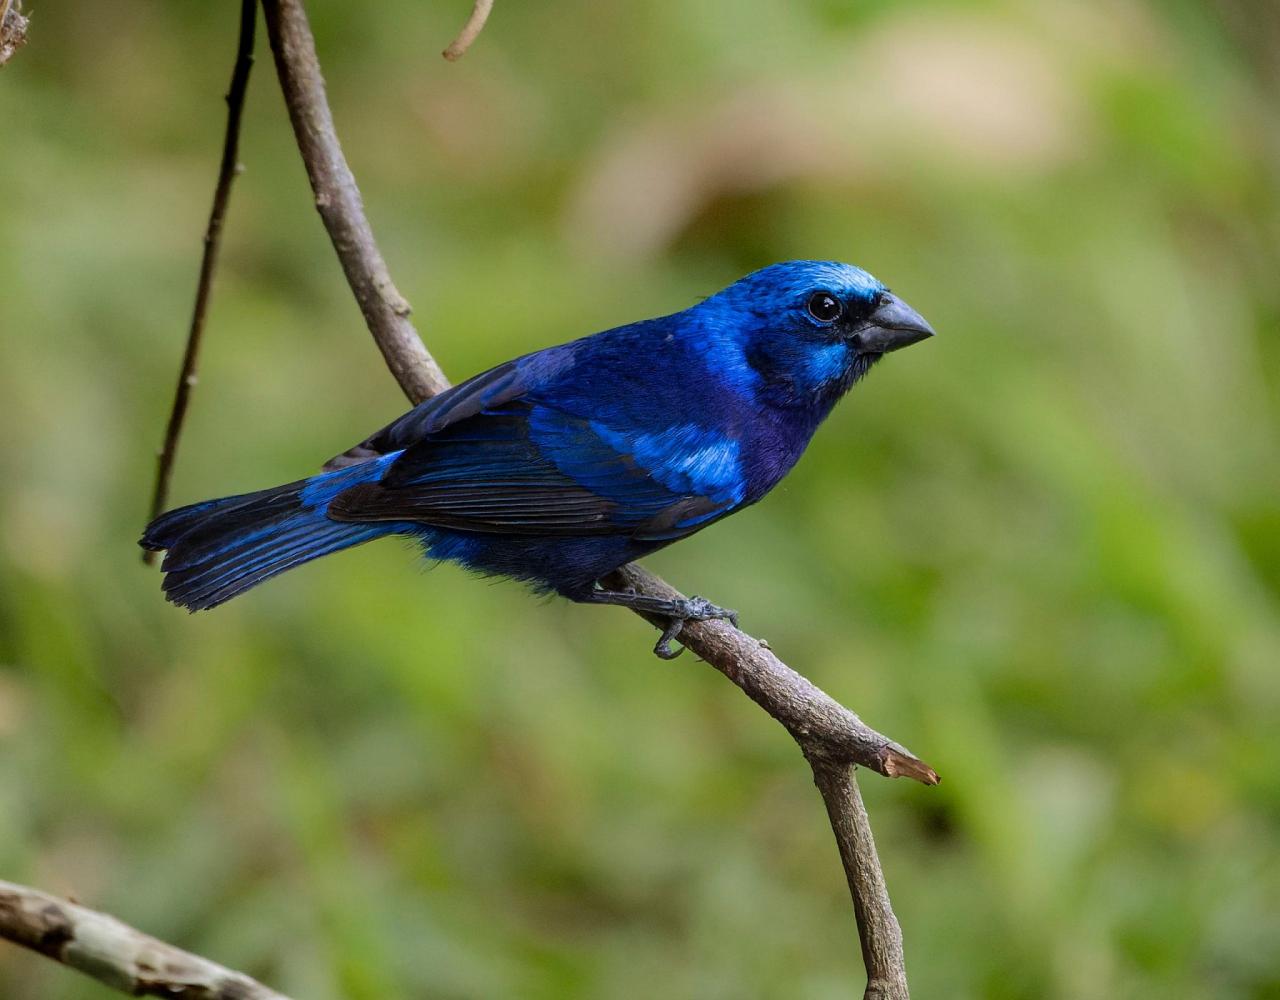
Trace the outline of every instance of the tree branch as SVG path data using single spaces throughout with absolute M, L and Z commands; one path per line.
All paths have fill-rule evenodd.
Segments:
M 162 448 L 158 455 L 157 468 L 149 519 L 155 519 L 166 507 L 173 468 L 191 392 L 197 380 L 197 371 L 211 289 L 217 263 L 223 225 L 233 180 L 240 170 L 238 159 L 239 136 L 245 97 L 253 60 L 257 0 L 242 0 L 237 51 L 229 88 L 225 97 L 228 113 L 223 147 L 212 207 L 203 241 L 204 245 L 194 306 L 186 345 Z M 147 565 L 153 562 L 157 553 L 147 550 L 142 557 Z
M 492 10 L 494 0 L 475 0 L 472 11 L 467 21 L 457 36 L 446 48 L 442 54 L 445 59 L 451 61 L 456 61 L 464 55 L 482 31 Z
M 308 20 L 300 0 L 263 0 L 262 5 L 280 82 L 298 145 L 315 195 L 315 202 L 367 325 L 387 365 L 406 395 L 414 404 L 447 388 L 449 383 L 409 320 L 410 305 L 395 287 L 365 215 L 361 196 L 336 134 Z
M 867 813 L 851 766 L 822 759 L 805 751 L 813 770 L 814 779 L 824 801 L 851 892 L 867 980 L 864 1000 L 904 1000 L 909 997 L 901 930 L 890 903 Z
M 205 1000 L 289 1000 L 282 995 L 245 976 L 144 934 L 107 915 L 17 884 L 0 881 L 0 937 L 38 952 L 128 995 Z
M 862 765 L 887 777 L 908 777 L 930 786 L 940 782 L 935 771 L 902 746 L 865 724 L 858 716 L 780 660 L 763 640 L 757 639 L 721 620 L 685 623 L 678 641 L 730 679 L 790 733 L 810 759 L 837 765 Z M 634 589 L 637 593 L 668 600 L 681 600 L 685 595 L 639 564 L 628 564 L 605 581 L 610 589 Z M 640 615 L 660 629 L 667 622 L 661 617 Z
M 926 784 L 937 784 L 938 774 L 904 748 L 864 724 L 857 716 L 784 664 L 762 642 L 720 621 L 687 622 L 680 641 L 727 676 L 793 735 L 813 767 L 815 781 L 826 805 L 851 890 L 868 978 L 866 997 L 876 1000 L 903 1000 L 908 996 L 900 932 L 892 910 L 867 819 L 851 768 L 859 763 L 889 777 L 906 776 Z M 408 320 L 408 307 L 398 295 L 393 324 L 384 314 L 364 306 L 369 288 L 391 288 L 385 262 L 376 249 L 354 180 L 342 154 L 328 109 L 313 39 L 300 0 L 263 0 L 272 46 L 290 114 L 319 209 L 376 342 L 403 391 L 415 404 L 449 385 Z M 679 593 L 653 574 L 634 564 L 618 572 L 618 583 L 654 597 L 673 598 Z

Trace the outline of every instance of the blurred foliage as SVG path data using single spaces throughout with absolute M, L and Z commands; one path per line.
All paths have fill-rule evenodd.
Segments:
M 785 486 L 763 504 L 651 560 L 677 584 L 733 607 L 790 662 L 939 768 L 940 789 L 863 778 L 919 997 L 1280 998 L 1280 9 L 1270 0 L 935 2 L 743 0 L 503 3 L 464 62 L 438 58 L 469 5 L 310 3 L 339 127 L 391 266 L 432 348 L 455 379 L 532 348 L 686 305 L 756 266 L 787 257 L 836 257 L 865 265 L 930 318 L 940 337 L 888 361 L 840 408 Z M 533 601 L 518 588 L 422 567 L 391 543 L 324 560 L 209 615 L 186 617 L 165 604 L 135 550 L 184 332 L 216 165 L 236 24 L 228 4 L 99 2 L 31 5 L 31 41 L 0 78 L 0 874 L 81 899 L 310 1000 L 416 997 L 849 997 L 862 974 L 849 905 L 820 802 L 788 737 L 706 667 L 651 658 L 652 632 L 625 612 Z M 178 470 L 175 502 L 237 492 L 300 476 L 399 412 L 404 404 L 374 352 L 316 217 L 261 38 L 204 365 Z M 26 954 L 0 949 L 0 995 L 11 1000 L 106 997 L 106 991 Z

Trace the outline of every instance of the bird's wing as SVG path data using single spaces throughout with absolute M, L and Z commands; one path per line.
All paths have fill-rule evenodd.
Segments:
M 452 424 L 476 415 L 486 408 L 495 408 L 518 398 L 527 390 L 530 380 L 529 366 L 536 365 L 543 370 L 557 363 L 556 353 L 561 348 L 541 352 L 547 360 L 532 356 L 507 362 L 473 377 L 426 400 L 359 444 L 325 463 L 324 470 L 331 470 L 367 461 L 394 451 L 403 450 Z
M 446 401 L 443 411 L 408 416 L 370 440 L 380 449 L 395 446 L 409 418 L 419 421 L 415 442 L 408 445 L 379 482 L 355 486 L 334 498 L 328 516 L 351 521 L 409 521 L 469 532 L 541 536 L 623 535 L 646 540 L 669 540 L 683 536 L 736 508 L 743 498 L 735 441 L 724 435 L 688 424 L 640 434 L 626 433 L 526 397 L 497 402 L 520 376 L 495 370 L 481 377 L 464 397 Z M 439 422 L 439 412 L 452 414 L 447 422 Z

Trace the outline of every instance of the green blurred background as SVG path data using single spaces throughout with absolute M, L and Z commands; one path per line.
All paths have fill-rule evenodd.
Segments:
M 1280 998 L 1280 10 L 1272 1 L 913 3 L 770 0 L 504 3 L 465 61 L 439 59 L 468 3 L 310 3 L 339 128 L 390 265 L 428 342 L 452 377 L 606 326 L 682 308 L 757 266 L 788 257 L 835 257 L 865 265 L 931 319 L 940 336 L 878 367 L 834 415 L 793 475 L 767 502 L 651 560 L 674 583 L 733 607 L 794 666 L 939 768 L 939 789 L 862 776 L 918 997 Z M 210 615 L 189 617 L 166 605 L 135 549 L 184 335 L 221 137 L 236 4 L 104 1 L 32 4 L 30 43 L 0 75 L 0 876 L 69 894 L 305 998 L 830 998 L 860 995 L 862 974 L 849 903 L 819 798 L 790 739 L 721 677 L 688 657 L 668 666 L 649 655 L 654 633 L 625 612 L 532 600 L 519 588 L 423 567 L 389 542 L 320 561 Z M 302 476 L 404 407 L 369 340 L 314 211 L 261 34 L 237 185 L 174 502 L 232 493 Z M 114 996 L 41 958 L 0 947 L 0 996 L 16 1000 Z

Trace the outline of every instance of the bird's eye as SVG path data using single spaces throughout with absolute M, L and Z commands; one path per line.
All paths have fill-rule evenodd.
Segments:
M 840 300 L 827 291 L 821 291 L 813 294 L 808 300 L 807 309 L 810 315 L 816 320 L 823 323 L 830 323 L 839 318 L 843 310 Z

